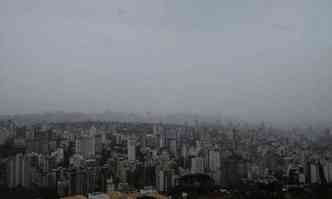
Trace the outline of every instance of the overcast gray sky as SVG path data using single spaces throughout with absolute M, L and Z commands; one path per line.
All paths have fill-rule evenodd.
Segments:
M 263 120 L 279 122 L 290 121 L 330 121 L 332 114 L 332 38 L 332 1 L 328 0 L 144 0 L 28 0 L 0 0 L 0 114 L 30 113 L 59 110 L 69 111 L 98 112 L 108 109 L 117 111 L 167 113 L 182 112 L 212 114 L 219 113 L 239 116 L 245 120 Z

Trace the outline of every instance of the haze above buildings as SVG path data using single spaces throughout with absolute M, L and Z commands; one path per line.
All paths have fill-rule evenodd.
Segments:
M 33 0 L 28 2 L 13 0 L 0 1 L 0 114 L 30 113 L 62 110 L 70 112 L 102 112 L 108 109 L 116 111 L 143 113 L 147 112 L 168 114 L 182 112 L 186 113 L 235 116 L 247 121 L 267 121 L 277 123 L 302 123 L 330 122 L 332 111 L 331 105 L 332 95 L 328 88 L 332 86 L 331 53 L 332 42 L 330 37 L 332 31 L 330 7 L 332 3 L 323 0 L 319 1 L 266 1 L 260 0 L 244 2 L 239 0 L 230 2 L 222 1 L 183 1 L 167 0 L 131 1 L 127 0 L 115 1 L 66 1 L 62 0 L 54 2 Z

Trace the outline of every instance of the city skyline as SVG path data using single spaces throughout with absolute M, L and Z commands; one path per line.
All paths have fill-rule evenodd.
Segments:
M 49 123 L 20 125 L 13 120 L 0 120 L 0 193 L 11 198 L 21 198 L 23 194 L 28 198 L 45 198 L 53 199 L 78 197 L 92 199 L 112 199 L 128 193 L 129 198 L 137 199 L 141 197 L 190 199 L 213 198 L 256 198 L 260 197 L 273 199 L 282 198 L 327 198 L 331 194 L 332 176 L 332 156 L 331 149 L 332 135 L 330 129 L 309 129 L 309 133 L 302 129 L 290 129 L 284 132 L 276 128 L 271 128 L 262 124 L 258 126 L 240 126 L 230 123 L 221 126 L 213 125 L 202 125 L 198 122 L 191 126 L 185 125 L 141 123 L 137 122 L 119 122 L 93 121 Z

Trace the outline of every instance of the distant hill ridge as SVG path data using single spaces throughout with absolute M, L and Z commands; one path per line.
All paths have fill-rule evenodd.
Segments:
M 182 113 L 162 115 L 158 115 L 147 113 L 148 114 L 132 113 L 120 112 L 106 111 L 102 113 L 93 113 L 71 112 L 67 112 L 59 111 L 57 112 L 50 112 L 42 113 L 26 114 L 4 115 L 0 115 L 0 120 L 6 120 L 10 119 L 14 120 L 19 124 L 29 124 L 45 122 L 69 122 L 92 121 L 108 121 L 131 122 L 161 123 L 160 122 L 164 123 L 183 124 L 187 122 L 192 125 L 195 121 L 216 123 L 220 118 L 213 116 L 204 116 L 196 114 L 190 114 Z M 231 121 L 230 119 L 227 121 Z

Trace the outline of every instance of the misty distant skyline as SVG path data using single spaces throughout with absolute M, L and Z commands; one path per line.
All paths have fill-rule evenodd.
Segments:
M 330 11 L 332 4 L 329 0 L 255 0 L 249 1 L 235 0 L 231 1 L 219 0 L 206 1 L 146 0 L 108 0 L 94 1 L 82 0 L 78 1 L 68 0 L 48 1 L 32 0 L 28 1 L 10 0 L 1 0 L 0 8 L 0 114 L 13 114 L 57 111 L 76 112 L 102 112 L 106 110 L 141 113 L 150 112 L 159 114 L 186 113 L 209 115 L 232 115 L 248 121 L 266 121 L 278 123 L 303 122 L 331 122 L 332 114 L 332 38 L 332 15 Z

